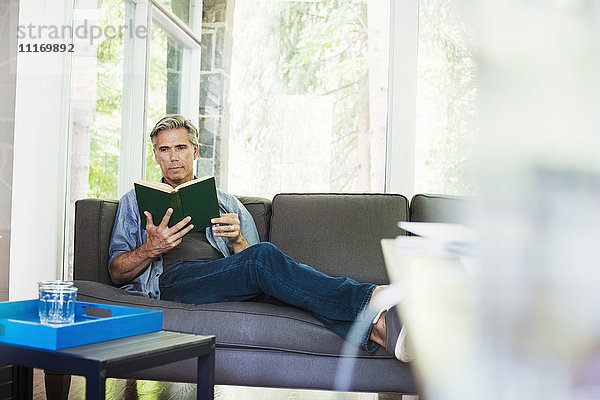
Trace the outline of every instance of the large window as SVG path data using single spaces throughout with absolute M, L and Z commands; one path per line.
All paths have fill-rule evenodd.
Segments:
M 117 197 L 130 187 L 133 176 L 159 180 L 160 172 L 152 158 L 152 148 L 146 137 L 153 123 L 166 113 L 183 113 L 200 126 L 200 157 L 197 163 L 198 175 L 215 175 L 220 185 L 229 192 L 267 196 L 284 191 L 383 191 L 385 178 L 390 14 L 390 0 L 356 1 L 352 0 L 292 1 L 247 0 L 207 2 L 184 0 L 106 0 L 88 8 L 75 10 L 76 24 L 86 22 L 102 27 L 130 25 L 129 35 L 104 36 L 93 43 L 78 43 L 85 51 L 73 55 L 72 110 L 72 197 Z M 454 8 L 455 1 L 419 0 L 418 87 L 417 91 L 415 192 L 470 193 L 469 166 L 472 132 L 467 122 L 474 112 L 476 65 L 471 53 L 470 30 Z M 200 51 L 197 38 L 189 39 L 189 32 L 197 31 L 202 24 L 202 65 L 190 61 L 190 54 Z M 147 37 L 132 37 L 131 32 L 140 25 L 145 25 Z
M 387 103 L 387 83 L 389 12 L 389 1 L 284 1 L 236 0 L 233 16 L 233 41 L 231 55 L 231 78 L 228 104 L 230 108 L 227 173 L 228 187 L 231 192 L 270 197 L 281 191 L 318 192 L 364 192 L 384 190 L 385 130 Z

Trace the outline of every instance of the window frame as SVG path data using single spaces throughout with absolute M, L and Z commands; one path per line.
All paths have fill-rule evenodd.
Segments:
M 385 186 L 385 193 L 400 193 L 410 198 L 414 195 L 416 136 L 417 67 L 418 45 L 419 0 L 411 1 L 391 1 L 390 8 L 390 39 L 388 83 L 388 123 L 386 135 L 387 139 L 386 147 Z
M 131 189 L 132 182 L 145 178 L 146 141 L 148 140 L 147 112 L 149 88 L 150 58 L 150 49 L 152 38 L 152 26 L 154 21 L 184 45 L 182 65 L 183 70 L 180 97 L 181 114 L 192 121 L 198 121 L 199 111 L 197 106 L 199 98 L 201 50 L 200 43 L 201 34 L 202 0 L 190 0 L 190 27 L 181 21 L 178 17 L 156 0 L 123 0 L 126 4 L 126 19 L 131 19 L 135 28 L 146 27 L 146 37 L 133 36 L 125 39 L 124 51 L 125 49 L 122 115 L 122 126 L 120 144 L 120 153 L 128 157 L 119 157 L 119 169 L 117 193 L 119 197 Z

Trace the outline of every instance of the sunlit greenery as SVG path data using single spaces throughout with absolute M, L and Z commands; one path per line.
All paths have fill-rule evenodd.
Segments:
M 469 194 L 474 191 L 471 176 L 471 154 L 475 132 L 470 120 L 476 112 L 475 97 L 477 92 L 476 79 L 477 68 L 472 41 L 473 35 L 470 26 L 462 19 L 456 2 L 443 0 L 421 0 L 419 11 L 419 51 L 418 68 L 417 141 L 420 145 L 417 149 L 416 191 L 456 194 Z
M 273 112 L 281 96 L 298 96 L 299 104 L 322 99 L 332 105 L 331 121 L 325 137 L 319 137 L 319 131 L 302 133 L 336 149 L 327 156 L 330 170 L 328 187 L 320 190 L 343 191 L 369 190 L 369 163 L 363 161 L 369 158 L 369 147 L 359 145 L 362 136 L 367 144 L 370 132 L 369 111 L 369 86 L 367 2 L 324 0 L 320 2 L 244 2 L 236 5 L 236 30 L 232 71 L 232 118 L 231 147 L 244 142 L 248 152 L 262 155 L 258 161 L 264 163 L 259 169 L 263 179 L 260 190 L 264 190 L 275 178 L 269 175 L 277 173 L 270 168 L 270 158 L 276 159 L 286 149 L 279 147 L 276 139 L 284 127 Z M 356 179 L 360 172 L 364 172 L 365 180 Z M 319 118 L 314 115 L 306 115 L 307 119 Z M 238 176 L 237 182 L 245 180 Z M 232 172 L 238 174 L 239 167 Z
M 367 6 L 366 2 L 359 2 L 331 0 L 314 3 L 298 3 L 293 7 L 282 10 L 273 29 L 279 37 L 277 65 L 278 77 L 285 86 L 287 94 L 307 94 L 324 95 L 332 98 L 334 103 L 333 140 L 336 146 L 331 163 L 330 191 L 342 191 L 368 190 L 368 186 L 362 188 L 356 176 L 358 168 L 370 167 L 360 163 L 361 156 L 358 144 L 360 135 L 367 135 L 369 130 L 368 61 L 368 43 Z
M 90 128 L 91 132 L 90 149 L 89 196 L 103 198 L 117 198 L 118 169 L 119 165 L 119 142 L 121 131 L 121 111 L 123 72 L 123 60 L 124 56 L 122 35 L 112 38 L 104 37 L 97 47 L 97 77 L 96 110 Z M 104 0 L 102 6 L 102 18 L 100 22 L 102 29 L 109 25 L 115 26 L 124 25 L 124 2 L 120 0 Z

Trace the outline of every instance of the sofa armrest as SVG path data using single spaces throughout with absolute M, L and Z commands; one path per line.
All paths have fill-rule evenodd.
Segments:
M 118 200 L 91 199 L 76 200 L 75 207 L 74 259 L 73 264 L 73 278 L 79 280 L 86 280 L 104 283 L 113 285 L 108 272 L 108 251 L 111 233 L 118 205 Z

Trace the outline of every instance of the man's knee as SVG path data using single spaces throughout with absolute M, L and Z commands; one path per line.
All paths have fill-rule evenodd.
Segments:
M 260 242 L 259 244 L 255 245 L 257 253 L 262 254 L 260 255 L 274 256 L 278 256 L 282 254 L 283 254 L 279 248 L 273 244 L 269 242 Z
M 282 262 L 285 256 L 278 248 L 278 247 L 268 242 L 261 242 L 246 249 L 244 252 L 247 252 L 246 259 L 259 270 L 266 270 L 277 269 Z
M 253 254 L 251 256 L 255 261 L 260 259 L 264 260 L 268 260 L 277 264 L 285 258 L 284 253 L 276 246 L 269 242 L 261 242 L 245 250 Z

